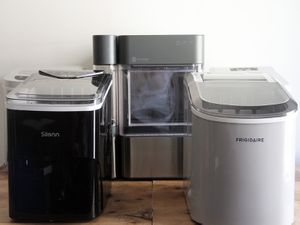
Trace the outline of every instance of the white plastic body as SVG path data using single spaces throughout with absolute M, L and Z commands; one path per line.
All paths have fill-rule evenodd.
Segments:
M 0 134 L 0 168 L 5 166 L 5 165 L 7 161 L 6 159 L 7 157 L 6 151 L 7 147 L 6 140 L 6 116 L 5 103 L 5 99 L 6 93 L 4 89 L 4 86 L 2 78 L 0 81 L 0 97 L 1 95 L 0 104 L 0 117 L 1 121 L 0 126 L 1 131 Z
M 0 118 L 3 122 L 1 126 L 2 133 L 0 137 L 0 167 L 6 167 L 7 161 L 7 131 L 6 110 L 6 105 L 5 107 L 6 97 L 7 93 L 8 93 L 16 87 L 23 82 L 25 78 L 30 76 L 30 71 L 26 71 L 22 73 L 22 71 L 14 71 L 16 72 L 7 75 L 2 78 L 1 81 L 0 92 L 1 90 L 0 113 Z M 18 76 L 20 76 L 24 78 L 24 79 L 17 79 Z
M 187 192 L 187 199 L 192 219 L 203 225 L 287 225 L 293 224 L 294 214 L 295 136 L 295 112 L 279 120 L 268 121 L 264 120 L 252 122 L 251 119 L 242 121 L 233 119 L 221 120 L 207 117 L 203 118 L 193 112 L 192 143 L 192 151 L 190 155 L 191 169 L 190 180 Z M 247 141 L 241 141 L 237 138 L 252 138 L 260 141 L 255 142 Z

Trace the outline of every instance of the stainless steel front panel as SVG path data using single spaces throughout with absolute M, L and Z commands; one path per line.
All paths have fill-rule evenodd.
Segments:
M 122 152 L 122 176 L 126 178 L 182 178 L 182 138 L 170 137 L 122 137 L 122 143 L 123 147 Z

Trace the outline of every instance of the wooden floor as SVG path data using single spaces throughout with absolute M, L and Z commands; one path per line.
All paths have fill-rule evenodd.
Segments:
M 119 182 L 113 182 L 112 189 L 112 195 L 103 214 L 96 219 L 86 223 L 75 223 L 80 224 L 123 225 L 136 224 L 143 225 L 195 225 L 190 219 L 187 209 L 182 188 L 182 181 L 145 181 L 141 182 L 133 181 L 129 182 L 125 181 Z M 6 173 L 0 170 L 0 225 L 7 225 L 12 223 L 8 215 L 7 177 Z M 300 170 L 296 176 L 295 216 L 295 225 L 300 225 Z M 26 225 L 31 225 L 30 223 L 26 223 Z

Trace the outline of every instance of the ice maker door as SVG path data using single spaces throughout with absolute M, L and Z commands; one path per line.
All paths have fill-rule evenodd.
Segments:
M 185 75 L 191 73 L 193 66 L 180 67 L 172 66 L 159 66 L 149 67 L 132 66 L 128 67 L 123 67 L 121 81 L 120 111 L 120 134 L 126 136 L 162 136 L 181 136 L 185 134 L 187 129 L 190 124 L 187 119 L 188 107 L 188 100 L 183 96 L 185 95 L 184 80 Z

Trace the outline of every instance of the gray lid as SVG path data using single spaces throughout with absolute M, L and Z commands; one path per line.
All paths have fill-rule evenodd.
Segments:
M 93 38 L 93 64 L 96 65 L 106 65 L 117 64 L 117 55 L 116 57 L 117 51 L 117 37 L 114 35 L 94 35 Z
M 296 102 L 292 99 L 290 97 L 278 82 L 257 80 L 257 76 L 256 75 L 253 80 L 249 79 L 239 79 L 233 80 L 231 75 L 228 80 L 224 79 L 200 81 L 192 80 L 191 77 L 187 78 L 191 98 L 191 102 L 195 110 L 205 114 L 219 117 L 240 118 L 267 118 L 284 116 L 289 112 L 298 110 Z
M 86 104 L 90 103 L 95 104 L 102 104 L 109 89 L 111 84 L 111 75 L 107 74 L 102 74 L 98 76 L 75 79 L 59 79 L 51 77 L 40 75 L 36 73 L 20 85 L 7 95 L 7 100 L 19 100 L 16 102 L 24 101 L 31 105 L 44 103 L 49 104 Z M 94 71 L 84 71 L 90 73 Z
M 118 39 L 119 46 L 118 49 L 119 64 L 141 64 L 145 65 L 149 64 L 153 65 L 170 64 L 203 64 L 203 49 L 204 35 L 131 35 L 129 36 L 119 36 Z

